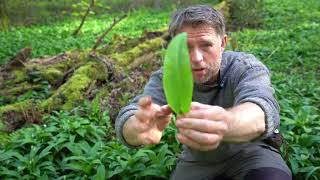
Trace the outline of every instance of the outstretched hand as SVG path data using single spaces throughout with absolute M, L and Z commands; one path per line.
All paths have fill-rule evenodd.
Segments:
M 138 103 L 139 107 L 134 116 L 128 119 L 124 125 L 123 132 L 124 137 L 128 144 L 135 145 L 143 145 L 156 144 L 160 142 L 164 129 L 167 127 L 171 119 L 172 111 L 168 105 L 160 106 L 152 102 L 151 96 L 141 97 Z

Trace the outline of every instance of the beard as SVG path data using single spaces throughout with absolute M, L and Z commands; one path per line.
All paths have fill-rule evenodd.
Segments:
M 215 82 L 218 78 L 220 68 L 221 64 L 221 59 L 222 55 L 220 53 L 220 56 L 215 60 L 210 63 L 208 63 L 201 65 L 192 65 L 192 69 L 204 69 L 203 72 L 204 70 L 203 74 L 199 75 L 193 74 L 193 78 L 195 83 L 198 84 L 211 84 Z

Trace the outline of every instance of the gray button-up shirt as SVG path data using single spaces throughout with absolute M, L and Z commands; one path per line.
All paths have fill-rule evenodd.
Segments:
M 223 161 L 245 148 L 250 148 L 250 146 L 254 146 L 258 143 L 262 143 L 260 140 L 264 139 L 270 136 L 279 125 L 279 106 L 273 95 L 274 91 L 271 85 L 269 69 L 252 55 L 239 52 L 233 52 L 224 52 L 222 57 L 219 80 L 215 84 L 209 85 L 204 85 L 194 84 L 193 101 L 199 102 L 204 104 L 217 105 L 226 108 L 230 108 L 248 101 L 256 104 L 261 107 L 265 114 L 266 131 L 260 138 L 253 142 L 239 144 L 227 143 L 221 143 L 217 149 L 205 152 L 194 150 L 192 150 L 185 146 L 182 155 L 182 157 L 188 160 L 218 162 Z M 116 120 L 116 130 L 117 136 L 125 145 L 130 146 L 125 141 L 122 134 L 123 125 L 128 118 L 134 114 L 134 111 L 138 109 L 137 103 L 140 97 L 145 96 L 152 96 L 153 102 L 160 105 L 164 105 L 167 104 L 162 84 L 162 68 L 161 68 L 153 74 L 146 85 L 142 94 L 135 97 L 126 107 L 122 108 Z

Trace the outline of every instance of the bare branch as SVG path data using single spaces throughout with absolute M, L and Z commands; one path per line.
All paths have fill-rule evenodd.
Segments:
M 91 10 L 94 6 L 95 5 L 95 1 L 93 0 L 91 0 L 91 3 L 87 9 L 85 14 L 84 15 L 80 24 L 78 28 L 74 31 L 72 35 L 75 36 L 77 36 L 81 29 L 86 19 L 86 18 Z
M 97 48 L 101 43 L 104 37 L 112 30 L 114 26 L 126 17 L 128 15 L 124 15 L 118 18 L 114 18 L 113 21 L 113 22 L 100 37 L 97 38 L 96 42 L 91 51 L 91 53 L 95 53 L 95 52 Z

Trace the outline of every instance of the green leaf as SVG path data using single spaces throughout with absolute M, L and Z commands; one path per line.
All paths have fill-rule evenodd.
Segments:
M 121 174 L 124 170 L 125 172 L 125 169 L 121 167 L 117 166 L 119 167 L 117 167 L 114 169 L 109 171 L 108 179 L 109 178 L 110 178 L 116 175 Z
M 46 148 L 42 150 L 40 154 L 39 154 L 37 158 L 40 159 L 44 157 L 45 157 L 51 153 L 50 150 L 54 147 L 52 146 L 47 146 Z
M 105 180 L 106 178 L 105 166 L 102 164 L 98 167 L 97 172 L 97 173 L 94 179 L 97 180 Z
M 161 178 L 161 171 L 157 168 L 158 169 L 155 168 L 153 169 L 147 169 L 141 172 L 139 175 L 143 177 L 144 176 L 154 176 L 159 177 L 160 176 Z
M 306 176 L 306 180 L 310 180 L 309 179 L 311 176 L 312 175 L 318 170 L 320 169 L 320 166 L 316 167 L 314 167 Z
M 21 176 L 19 174 L 18 175 L 16 171 L 10 170 L 9 169 L 5 167 L 1 167 L 0 170 L 1 170 L 0 172 L 1 178 L 3 175 L 7 175 L 5 176 L 9 179 L 8 177 L 15 177 L 17 179 L 21 179 Z
M 193 86 L 193 80 L 190 62 L 189 53 L 187 45 L 187 33 L 181 33 L 172 39 L 166 51 L 164 63 L 163 76 L 163 83 L 165 95 L 169 105 L 176 114 L 182 114 L 188 112 L 190 109 L 190 105 L 192 100 Z
M 47 175 L 46 174 L 42 175 L 39 179 L 40 180 L 48 180 L 49 179 Z
M 84 168 L 85 170 L 85 166 L 86 165 L 75 162 L 71 162 L 73 163 L 66 164 L 64 169 L 69 169 L 75 171 L 83 172 Z

